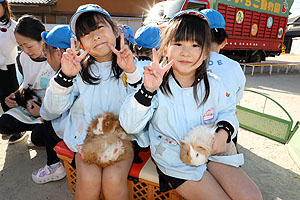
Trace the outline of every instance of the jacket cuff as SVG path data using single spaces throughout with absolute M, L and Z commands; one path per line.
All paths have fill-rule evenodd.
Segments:
M 134 96 L 137 101 L 141 104 L 145 106 L 149 106 L 151 105 L 151 101 L 154 95 L 157 94 L 157 91 L 154 91 L 153 93 L 147 90 L 144 86 L 144 84 L 143 84 L 136 94 Z
M 231 139 L 231 135 L 232 136 L 234 132 L 234 128 L 229 122 L 225 121 L 220 121 L 217 123 L 217 127 L 216 132 L 217 132 L 221 129 L 225 130 L 228 134 L 228 137 L 226 142 L 229 143 L 230 143 Z

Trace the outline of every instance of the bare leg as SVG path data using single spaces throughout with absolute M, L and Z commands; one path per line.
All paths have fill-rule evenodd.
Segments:
M 77 179 L 76 182 L 75 200 L 98 200 L 100 195 L 101 187 L 101 185 L 102 169 L 100 168 L 95 164 L 90 165 L 81 160 L 79 154 L 76 154 L 75 160 L 76 164 Z
M 229 195 L 231 199 L 242 200 L 262 200 L 262 196 L 259 190 L 255 184 L 241 168 L 239 166 L 238 168 L 223 164 L 214 162 L 209 162 L 207 166 L 209 171 L 223 188 L 228 195 Z
M 178 193 L 187 200 L 208 200 L 206 199 L 213 200 L 230 200 L 230 199 L 223 189 L 214 178 L 208 171 L 205 171 L 204 175 L 200 181 L 187 181 L 181 185 L 176 189 L 177 194 Z
M 102 187 L 105 200 L 129 200 L 128 186 L 127 181 L 128 174 L 133 160 L 133 153 L 129 158 L 116 163 L 105 168 L 103 168 L 103 176 L 102 180 L 103 184 Z

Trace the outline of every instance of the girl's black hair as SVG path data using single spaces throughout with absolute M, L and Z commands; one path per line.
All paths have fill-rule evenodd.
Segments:
M 212 42 L 218 43 L 217 44 L 219 45 L 223 43 L 226 38 L 228 38 L 228 34 L 226 33 L 225 29 L 221 28 L 213 28 L 212 30 L 211 28 Z
M 151 60 L 153 56 L 152 53 L 152 49 L 138 46 L 139 45 L 135 45 L 134 47 L 134 51 L 138 59 L 140 56 L 144 56 L 143 57 L 145 56 L 150 58 Z
M 79 42 L 80 42 L 80 38 L 99 28 L 99 23 L 103 23 L 108 24 L 112 27 L 113 30 L 115 35 L 119 34 L 117 32 L 118 28 L 116 24 L 111 20 L 111 18 L 101 13 L 97 12 L 85 12 L 79 16 L 76 22 L 75 27 L 76 36 Z M 80 73 L 83 80 L 86 83 L 93 85 L 99 84 L 101 82 L 101 78 L 100 75 L 98 76 L 93 73 L 89 66 L 95 63 L 95 58 L 92 56 L 88 54 L 86 58 L 82 61 L 82 69 Z M 113 52 L 112 57 L 112 72 L 114 76 L 115 79 L 119 79 L 123 71 L 118 65 L 117 62 L 117 57 Z M 120 51 L 120 38 L 119 36 L 116 40 L 116 49 Z
M 164 39 L 162 43 L 161 47 L 159 51 L 159 55 L 162 56 L 163 52 L 168 46 L 173 41 L 177 42 L 184 41 L 194 41 L 202 47 L 202 52 L 198 59 L 202 56 L 208 56 L 203 62 L 196 70 L 195 75 L 195 79 L 193 83 L 193 92 L 194 98 L 198 105 L 198 106 L 202 105 L 207 101 L 210 91 L 209 83 L 207 73 L 207 65 L 209 60 L 209 56 L 211 43 L 211 35 L 209 26 L 207 21 L 193 15 L 183 15 L 174 19 L 167 27 L 164 32 Z M 166 95 L 172 95 L 172 93 L 169 84 L 169 77 L 173 74 L 172 68 L 164 75 L 162 84 L 160 86 L 162 93 Z M 204 81 L 205 89 L 205 95 L 200 104 L 199 105 L 198 93 L 197 95 L 198 84 L 202 80 Z M 167 63 L 167 57 L 165 57 L 161 60 L 163 65 Z
M 0 22 L 1 22 L 5 25 L 9 25 L 10 27 L 11 20 L 14 19 L 14 16 L 10 8 L 9 4 L 6 0 L 2 2 L 1 3 L 4 9 L 4 15 L 0 18 Z
M 25 15 L 20 18 L 19 19 L 14 32 L 19 34 L 23 36 L 39 42 L 42 40 L 41 33 L 46 30 L 45 27 L 41 21 L 35 17 L 31 15 Z

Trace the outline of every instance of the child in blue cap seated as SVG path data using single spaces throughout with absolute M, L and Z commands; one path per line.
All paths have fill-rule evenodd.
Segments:
M 40 184 L 49 182 L 59 180 L 65 177 L 65 170 L 63 164 L 57 156 L 53 148 L 55 147 L 58 142 L 62 141 L 63 137 L 63 131 L 64 123 L 60 123 L 64 120 L 65 112 L 60 115 L 55 115 L 48 112 L 47 111 L 42 104 L 40 111 L 40 115 L 44 120 L 44 126 L 40 128 L 39 132 L 35 132 L 31 134 L 31 141 L 34 145 L 39 146 L 46 146 L 47 164 L 39 169 L 34 171 L 32 174 L 32 180 L 36 183 Z M 71 47 L 70 39 L 75 37 L 68 25 L 60 25 L 54 27 L 50 32 L 46 32 L 46 31 L 41 34 L 42 38 L 45 43 L 43 53 L 51 67 L 57 72 L 61 66 L 61 60 L 62 56 L 66 49 Z
M 194 127 L 205 125 L 212 125 L 216 127 L 210 153 L 213 155 L 225 151 L 226 145 L 233 137 L 238 123 L 235 113 L 235 101 L 231 96 L 227 97 L 222 83 L 216 75 L 207 72 L 211 42 L 211 37 L 209 25 L 203 14 L 194 10 L 187 10 L 178 13 L 172 17 L 164 32 L 164 37 L 159 51 L 153 50 L 153 62 L 144 69 L 144 82 L 139 90 L 127 97 L 121 108 L 119 117 L 121 125 L 128 133 L 141 133 L 144 129 L 148 130 L 147 134 L 139 135 L 140 141 L 144 141 L 144 145 L 150 145 L 151 156 L 156 165 L 159 176 L 159 183 L 161 192 L 174 189 L 185 199 L 216 199 L 220 200 L 241 199 L 251 199 L 262 200 L 261 195 L 257 187 L 239 166 L 243 161 L 243 157 L 239 155 L 225 156 L 210 156 L 211 161 L 199 166 L 185 164 L 180 158 L 181 141 Z M 204 152 L 204 148 L 194 147 L 199 148 L 198 152 Z M 163 56 L 162 62 L 160 62 L 162 54 Z M 196 152 L 195 157 L 200 156 Z
M 204 14 L 209 22 L 212 36 L 212 43 L 211 48 L 210 59 L 208 67 L 208 71 L 210 71 L 220 77 L 226 91 L 226 95 L 229 96 L 231 95 L 235 100 L 237 105 L 242 98 L 246 80 L 245 76 L 241 68 L 239 63 L 219 53 L 222 48 L 226 45 L 228 36 L 225 30 L 225 22 L 224 18 L 221 13 L 215 10 L 211 9 L 207 9 L 199 11 Z M 236 145 L 237 141 L 237 136 L 233 138 L 233 141 Z M 238 126 L 236 130 L 238 130 Z
M 77 56 L 74 40 L 71 38 L 71 47 L 63 54 L 61 66 L 61 70 L 50 81 L 43 104 L 46 110 L 50 113 L 59 115 L 65 112 L 63 132 L 63 139 L 67 146 L 74 152 L 78 152 L 78 148 L 83 144 L 87 134 L 87 128 L 90 123 L 97 115 L 106 112 L 111 112 L 117 115 L 123 102 L 127 95 L 135 91 L 141 81 L 142 77 L 134 65 L 133 54 L 125 43 L 124 36 L 116 25 L 107 11 L 95 4 L 87 4 L 79 7 L 70 20 L 70 27 L 72 31 L 76 36 L 80 48 L 85 51 L 81 54 Z M 89 164 L 84 162 L 78 153 L 75 153 L 76 174 L 76 184 L 75 199 L 99 199 L 101 191 L 105 199 L 129 199 L 127 180 L 129 170 L 132 164 L 134 155 L 129 155 L 127 159 L 122 160 L 112 165 L 102 168 L 95 164 Z
M 120 32 L 124 35 L 125 39 L 125 44 L 128 45 L 129 48 L 133 53 L 134 49 L 133 51 L 134 43 L 134 35 L 132 30 L 131 27 L 125 24 L 121 25 L 119 25 Z
M 158 50 L 160 48 L 161 42 L 162 31 L 157 27 L 150 25 L 146 25 L 148 26 L 143 26 L 141 27 L 136 31 L 134 41 L 135 39 L 134 51 L 136 55 L 136 65 L 139 70 L 142 71 L 144 67 L 150 64 L 153 57 L 152 54 L 152 49 L 154 49 Z

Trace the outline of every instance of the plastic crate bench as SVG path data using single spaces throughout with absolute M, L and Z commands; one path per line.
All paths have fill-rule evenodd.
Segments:
M 167 192 L 161 193 L 159 190 L 158 176 L 155 165 L 151 158 L 149 149 L 145 149 L 141 151 L 140 150 L 139 155 L 143 161 L 142 163 L 133 163 L 133 164 L 129 172 L 128 179 L 128 185 L 130 200 L 184 200 L 181 196 L 173 190 Z M 75 194 L 76 180 L 76 170 L 71 165 L 72 159 L 73 161 L 74 154 L 66 145 L 62 140 L 54 148 L 59 158 L 63 160 L 64 162 L 68 182 L 71 193 Z

